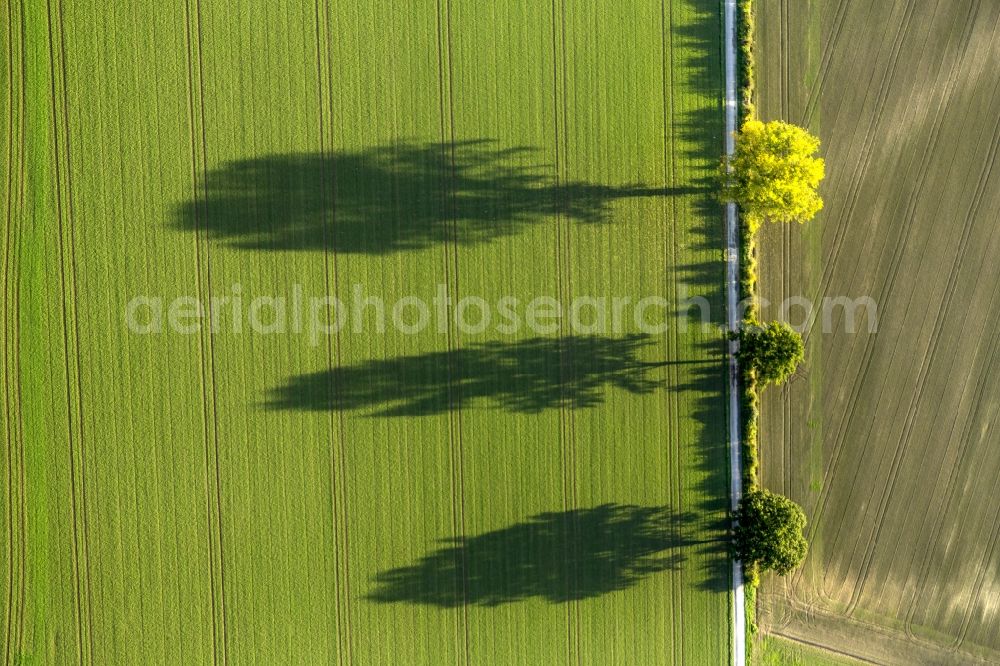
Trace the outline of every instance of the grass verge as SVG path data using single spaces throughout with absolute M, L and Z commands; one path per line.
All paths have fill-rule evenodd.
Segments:
M 739 0 L 737 11 L 739 110 L 739 124 L 756 116 L 755 98 L 754 9 L 753 0 Z M 755 378 L 747 369 L 743 367 L 740 386 L 741 394 L 743 483 L 745 490 L 755 489 L 758 481 L 758 443 L 759 395 Z M 745 304 L 743 320 L 744 325 L 756 322 L 759 318 L 759 306 L 757 300 L 757 246 L 750 226 L 740 223 L 740 255 L 739 259 L 740 301 Z M 756 595 L 760 577 L 754 568 L 745 572 L 745 597 L 747 661 L 751 662 L 754 640 L 758 630 L 756 622 Z M 737 219 L 742 220 L 743 216 L 739 215 Z

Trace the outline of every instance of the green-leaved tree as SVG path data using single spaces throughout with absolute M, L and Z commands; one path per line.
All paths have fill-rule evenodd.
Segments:
M 722 190 L 724 199 L 738 204 L 751 231 L 755 231 L 763 221 L 788 222 L 795 221 L 801 223 L 812 219 L 824 206 L 817 189 L 824 176 L 824 160 L 816 156 L 821 142 L 804 129 L 781 121 L 762 122 L 757 120 L 747 120 L 736 136 L 735 154 L 722 169 Z
M 804 533 L 806 518 L 800 506 L 790 499 L 764 489 L 753 489 L 743 497 L 736 516 L 737 521 L 734 533 L 734 554 L 756 574 L 756 569 L 772 570 L 780 575 L 787 575 L 801 563 L 805 556 L 808 548 Z
M 747 368 L 753 370 L 757 380 L 763 384 L 779 384 L 785 381 L 795 370 L 804 357 L 804 347 L 801 335 L 785 323 L 774 321 L 764 325 L 750 325 L 743 328 L 740 334 L 739 361 Z

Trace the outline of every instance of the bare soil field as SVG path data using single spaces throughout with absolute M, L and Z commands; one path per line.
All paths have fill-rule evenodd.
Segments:
M 1000 659 L 1000 502 L 1000 450 L 997 324 L 1000 289 L 1000 241 L 995 215 L 1000 201 L 1000 67 L 1000 4 L 986 0 L 896 0 L 887 2 L 762 0 L 758 7 L 758 76 L 761 117 L 801 123 L 822 137 L 828 175 L 823 187 L 826 209 L 809 227 L 765 227 L 761 239 L 761 295 L 773 304 L 762 311 L 766 318 L 779 317 L 779 302 L 798 295 L 815 304 L 810 316 L 800 304 L 786 313 L 793 324 L 805 323 L 807 361 L 789 385 L 764 393 L 761 441 L 763 483 L 800 501 L 808 515 L 811 550 L 802 569 L 787 579 L 768 578 L 760 593 L 760 621 L 765 633 L 804 641 L 877 663 L 997 663 Z M 867 296 L 878 304 L 876 329 L 859 309 L 852 333 L 844 308 L 832 308 L 824 319 L 821 299 Z

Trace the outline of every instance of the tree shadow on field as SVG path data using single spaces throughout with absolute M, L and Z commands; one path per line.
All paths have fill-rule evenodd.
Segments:
M 523 146 L 503 148 L 488 138 L 451 143 L 425 143 L 405 142 L 338 152 L 276 154 L 228 163 L 204 174 L 200 196 L 179 206 L 176 212 L 177 227 L 184 230 L 205 230 L 208 236 L 242 248 L 272 250 L 329 250 L 340 253 L 382 254 L 423 248 L 447 242 L 470 245 L 517 233 L 523 227 L 558 215 L 582 223 L 606 222 L 612 202 L 621 198 L 666 196 L 699 192 L 697 186 L 669 188 L 642 185 L 611 186 L 581 182 L 556 182 L 550 175 L 552 166 L 534 162 L 535 149 Z
M 373 602 L 422 604 L 448 608 L 466 605 L 494 606 L 536 597 L 554 604 L 585 599 L 629 588 L 650 575 L 679 567 L 684 560 L 683 549 L 704 543 L 688 536 L 696 518 L 691 514 L 678 514 L 665 507 L 607 504 L 594 507 L 535 515 L 521 523 L 478 535 L 453 538 L 412 564 L 378 573 L 374 579 L 375 589 L 366 597 Z
M 475 344 L 461 349 L 379 360 L 293 377 L 288 384 L 274 391 L 268 404 L 276 409 L 363 411 L 373 416 L 397 417 L 431 415 L 482 403 L 513 412 L 534 413 L 561 407 L 573 409 L 592 407 L 603 402 L 605 388 L 611 387 L 637 394 L 650 393 L 663 385 L 661 380 L 650 376 L 651 370 L 667 365 L 669 361 L 643 361 L 639 353 L 654 342 L 648 335 L 635 334 L 619 338 L 596 336 L 572 336 L 565 338 L 534 338 L 512 343 L 490 342 Z

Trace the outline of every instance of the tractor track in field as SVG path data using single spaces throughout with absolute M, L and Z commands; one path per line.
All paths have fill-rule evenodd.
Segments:
M 849 227 L 846 221 L 852 219 L 860 198 L 861 192 L 872 163 L 878 138 L 880 134 L 878 130 L 882 122 L 890 96 L 890 87 L 897 64 L 902 52 L 902 46 L 908 27 L 913 15 L 913 5 L 909 5 L 910 10 L 906 13 L 896 32 L 891 49 L 887 65 L 878 88 L 874 114 L 866 129 L 859 158 L 860 165 L 850 180 L 847 194 L 848 206 L 833 225 L 836 230 L 830 259 L 825 266 L 816 291 L 812 296 L 814 301 L 826 291 L 832 279 L 834 269 L 837 265 Z M 879 190 L 889 172 L 885 170 L 879 180 Z M 857 134 L 857 126 L 848 145 L 852 145 Z M 872 90 L 871 80 L 867 90 Z M 872 80 L 876 79 L 873 73 Z
M 335 416 L 332 410 L 326 410 L 329 433 L 329 463 L 331 526 L 334 545 L 334 576 L 336 587 L 334 621 L 337 634 L 337 646 L 338 664 L 351 663 L 350 596 L 348 535 L 349 527 L 346 503 L 347 496 L 345 467 L 347 462 L 345 442 L 344 409 L 337 409 Z M 329 184 L 329 224 L 336 231 L 336 166 L 331 160 L 328 164 L 328 150 L 333 150 L 331 134 L 331 145 L 327 147 L 327 125 L 324 121 L 324 104 L 329 114 L 332 128 L 335 105 L 332 85 L 327 92 L 324 87 L 324 64 L 328 74 L 332 68 L 332 57 L 329 39 L 325 39 L 320 25 L 330 26 L 329 3 L 324 0 L 315 0 L 314 6 L 316 27 L 315 31 L 317 66 L 321 182 Z M 339 293 L 339 270 L 336 253 L 332 251 L 327 225 L 324 220 L 322 235 L 325 297 L 331 302 L 331 280 L 334 294 Z M 332 336 L 326 336 L 326 359 L 328 368 L 342 368 L 340 330 L 336 331 L 336 350 Z M 337 378 L 339 374 L 331 371 L 328 389 L 335 402 L 342 403 L 342 389 Z
M 954 501 L 956 490 L 955 484 L 971 443 L 970 436 L 974 421 L 972 414 L 979 410 L 972 409 L 960 436 L 956 440 L 953 436 L 958 422 L 958 416 L 952 424 L 949 441 L 959 441 L 954 462 L 951 466 L 947 481 L 943 488 L 947 489 L 943 505 L 945 510 L 940 512 L 933 525 L 928 543 L 937 543 L 946 516 L 951 514 L 950 508 Z M 972 405 L 980 405 L 986 389 L 989 384 L 987 379 L 992 376 L 992 370 L 997 357 L 998 347 L 994 346 L 977 379 L 973 395 Z M 931 559 L 926 557 L 920 567 L 915 588 L 915 596 L 924 586 L 929 576 Z M 904 629 L 909 637 L 916 639 L 912 631 L 912 622 L 919 605 L 914 602 L 909 608 L 904 623 Z M 994 311 L 994 305 L 1000 292 L 1000 284 L 998 284 L 991 298 L 989 311 Z M 935 481 L 931 495 L 936 497 L 943 467 Z M 962 391 L 963 401 L 972 380 L 971 374 L 967 379 Z M 987 341 L 986 337 L 981 339 L 978 348 Z M 978 359 L 979 351 L 977 347 L 974 357 Z M 947 452 L 941 459 L 947 459 Z
M 877 73 L 873 72 L 866 89 L 865 100 L 872 89 L 877 90 L 875 101 L 875 110 L 865 132 L 858 161 L 860 165 L 852 177 L 847 180 L 848 189 L 847 196 L 848 205 L 836 220 L 831 261 L 827 261 L 813 297 L 815 300 L 828 287 L 842 250 L 848 227 L 844 220 L 851 220 L 860 199 L 861 191 L 872 163 L 879 134 L 878 128 L 882 123 L 890 97 L 891 85 L 898 61 L 902 54 L 902 45 L 913 16 L 913 4 L 909 6 L 897 28 L 890 49 L 887 64 L 878 86 L 873 88 L 872 83 L 877 77 Z M 857 136 L 860 125 L 855 125 L 851 140 L 846 145 L 851 146 Z M 879 180 L 879 189 L 889 173 L 885 170 Z M 840 106 L 831 125 L 836 126 L 839 119 Z M 888 34 L 891 28 L 887 24 L 884 35 Z
M 819 500 L 811 534 L 818 530 L 820 522 L 829 493 L 827 481 L 839 463 L 840 454 L 845 437 L 845 431 L 842 426 L 838 430 L 841 434 L 834 448 L 834 461 L 828 468 L 823 481 L 823 491 Z M 889 273 L 879 292 L 878 302 L 885 302 L 885 295 L 892 289 L 901 259 L 902 252 L 900 244 L 894 244 Z M 928 143 L 931 148 L 935 145 L 940 136 L 941 125 L 946 114 L 944 112 L 950 100 L 950 94 L 944 94 L 941 99 Z M 849 403 L 852 407 L 845 413 L 849 418 L 844 418 L 843 423 L 850 422 L 853 418 L 853 411 L 857 405 L 861 387 L 866 383 L 862 380 L 854 382 L 853 395 Z M 866 377 L 874 356 L 875 345 L 872 337 L 868 340 L 864 368 L 859 374 L 862 378 Z M 918 184 L 916 189 L 919 190 L 927 175 L 930 162 L 929 158 L 930 152 L 925 152 L 924 157 L 918 169 Z M 858 195 L 864 178 L 861 172 L 855 179 L 854 197 L 851 202 L 848 216 L 852 213 L 858 199 Z M 879 107 L 878 120 L 870 125 L 870 131 L 876 129 L 883 113 L 886 93 L 882 93 L 882 102 Z M 886 82 L 893 80 L 891 75 L 895 70 L 895 65 L 883 76 L 882 91 L 887 89 Z M 866 169 L 872 150 L 873 139 L 866 139 Z M 910 217 L 915 206 L 915 200 L 911 200 L 907 203 L 906 218 Z M 901 42 L 898 38 L 900 33 L 897 33 L 897 40 L 893 48 L 896 53 L 896 61 L 901 50 Z M 949 83 L 954 82 L 954 73 L 961 62 L 960 57 L 952 67 L 952 74 L 949 78 Z M 885 250 L 889 245 L 888 236 L 882 246 L 880 257 L 884 256 Z M 857 589 L 855 589 L 850 607 L 853 608 L 857 602 Z M 824 283 L 829 281 L 832 269 L 828 269 L 824 279 Z M 836 255 L 839 255 L 840 245 L 838 244 L 834 259 L 829 265 L 836 264 Z M 869 560 L 868 555 L 871 545 L 870 541 L 863 559 Z M 795 580 L 797 582 L 803 573 L 797 572 Z M 857 482 L 856 475 L 852 484 L 852 491 Z M 848 225 L 840 224 L 837 229 L 843 229 Z M 858 580 L 859 584 L 864 576 L 863 571 Z M 898 340 L 893 349 L 893 356 L 898 345 Z M 907 21 L 912 18 L 912 11 L 907 17 Z M 821 287 L 819 293 L 824 293 L 825 287 Z M 878 132 L 874 132 L 869 136 L 877 136 Z M 886 178 L 884 173 L 881 182 Z M 875 534 L 876 525 L 872 530 Z M 896 470 L 895 464 L 891 467 Z
M 557 150 L 561 150 L 560 170 L 556 175 L 560 182 L 569 181 L 570 146 L 569 141 L 569 111 L 567 101 L 569 97 L 568 71 L 567 21 L 566 0 L 559 0 L 559 16 L 553 15 L 553 25 L 558 24 L 558 44 L 553 44 L 553 56 L 558 64 L 558 77 L 552 82 L 557 92 L 558 103 L 553 111 L 557 114 L 555 126 L 563 129 L 556 137 Z M 571 512 L 580 507 L 578 481 L 576 420 L 574 411 L 563 404 L 560 408 L 561 435 L 565 438 L 564 502 Z M 572 224 L 568 216 L 560 215 L 557 219 L 557 238 L 559 259 L 558 276 L 560 293 L 570 302 L 573 292 Z M 581 608 L 579 600 L 573 599 L 567 606 L 567 643 L 568 657 L 571 663 L 574 649 L 577 666 L 582 664 Z M 576 366 L 573 359 L 573 349 L 571 345 L 564 345 L 564 331 L 560 329 L 561 362 L 564 366 L 561 379 L 573 381 L 572 371 Z M 579 525 L 575 520 L 568 525 L 569 537 L 573 543 L 580 544 Z M 579 571 L 572 569 L 570 575 L 575 576 L 570 582 L 574 587 L 579 585 Z M 579 553 L 574 553 L 574 561 L 579 561 Z
M 988 541 L 988 546 L 985 550 L 979 564 L 976 580 L 972 588 L 975 592 L 971 595 L 964 614 L 961 626 L 955 641 L 949 647 L 952 652 L 956 652 L 960 650 L 966 639 L 970 628 L 974 609 L 983 592 L 985 578 L 989 570 L 988 563 L 993 560 L 997 545 L 1000 540 L 1000 503 L 994 516 L 992 531 Z M 986 435 L 993 435 L 997 422 L 995 418 Z M 992 496 L 996 497 L 997 487 L 995 483 Z
M 551 42 L 553 62 L 553 119 L 555 162 L 555 182 L 559 184 L 568 180 L 567 169 L 569 149 L 568 132 L 566 61 L 566 23 L 565 0 L 551 0 Z M 570 512 L 578 507 L 578 491 L 576 481 L 575 418 L 563 399 L 559 400 L 559 420 L 560 452 L 562 466 L 562 507 L 564 512 Z M 570 297 L 572 291 L 570 223 L 564 214 L 557 213 L 555 217 L 556 291 L 564 302 Z M 566 664 L 581 662 L 579 603 L 574 600 L 566 604 Z M 572 366 L 571 349 L 565 343 L 567 336 L 564 319 L 559 321 L 559 389 L 561 398 L 565 398 L 565 387 L 570 378 Z M 572 591 L 578 583 L 575 572 L 566 567 L 564 582 L 568 599 L 572 597 Z M 566 531 L 565 538 L 571 541 L 578 526 L 571 520 L 563 526 Z
M 199 336 L 200 364 L 199 362 L 203 423 L 207 532 L 210 555 L 209 562 L 210 591 L 212 611 L 213 663 L 227 663 L 227 642 L 226 638 L 224 550 L 222 521 L 221 468 L 219 456 L 217 398 L 215 371 L 214 343 L 211 334 L 206 335 L 202 326 Z M 207 162 L 207 138 L 205 126 L 204 75 L 202 25 L 200 0 L 185 0 L 186 47 L 188 83 L 188 103 L 195 231 L 194 240 L 197 291 L 202 303 L 211 284 L 210 249 L 206 238 L 202 249 L 204 232 L 200 224 L 201 207 L 205 204 L 198 173 L 204 173 Z M 211 322 L 213 316 L 210 300 L 207 314 Z
M 673 15 L 673 4 L 668 10 L 666 0 L 661 0 L 661 32 L 662 94 L 664 135 L 663 176 L 664 187 L 676 188 L 676 155 L 672 141 L 676 135 L 676 110 L 672 84 L 674 72 Z M 677 477 L 674 486 L 670 493 L 671 505 L 677 515 L 681 513 L 682 479 L 679 413 L 677 391 L 668 391 L 665 397 L 665 408 L 671 416 L 668 422 L 672 437 L 668 437 L 665 460 L 668 472 L 673 469 Z M 683 663 L 683 580 L 681 567 L 672 572 L 671 591 L 673 606 L 670 622 L 670 630 L 675 663 Z M 674 198 L 669 198 L 669 225 L 664 225 L 664 256 L 671 256 L 671 270 L 668 282 L 672 287 L 671 295 L 678 294 L 677 276 L 676 239 L 677 204 Z M 668 358 L 676 358 L 679 348 L 678 327 L 674 325 L 671 329 L 672 335 L 664 335 Z M 676 365 L 668 365 L 666 371 L 668 386 L 676 386 L 678 382 Z M 672 537 L 680 544 L 679 525 L 674 524 Z M 674 555 L 682 556 L 681 549 L 678 545 L 674 550 Z M 665 204 L 664 215 L 668 212 Z
M 973 220 L 977 217 L 988 188 L 988 184 L 997 160 L 996 154 L 1000 146 L 1000 121 L 994 127 L 987 155 L 987 164 L 979 170 L 980 176 L 973 199 L 966 217 L 966 231 L 971 228 Z M 960 462 L 964 459 L 970 443 L 969 439 L 973 421 L 971 417 L 967 422 L 960 438 L 960 452 L 952 469 L 947 486 L 948 490 L 945 506 L 950 506 L 956 490 L 955 481 Z M 979 405 L 987 385 L 986 378 L 989 373 L 981 372 L 976 385 L 974 405 Z M 925 561 L 919 574 L 917 589 L 921 589 L 929 576 L 930 561 Z M 913 636 L 911 627 L 916 608 L 914 604 L 906 615 L 905 628 L 908 635 Z M 930 543 L 936 542 L 942 526 L 944 513 L 933 526 Z M 956 255 L 955 265 L 964 253 L 964 249 L 969 242 L 966 235 Z M 990 359 L 983 368 L 988 369 L 992 368 L 998 349 L 994 347 L 990 354 Z M 994 290 L 987 312 L 992 312 L 1000 287 Z M 964 636 L 956 640 L 955 648 L 959 648 Z M 981 269 L 987 258 L 984 254 L 977 274 Z M 963 332 L 968 318 L 968 311 L 963 319 Z M 995 229 L 990 235 L 989 248 L 995 235 Z M 999 82 L 993 93 L 994 99 L 1000 87 Z M 966 388 L 971 380 L 971 375 L 966 382 Z M 982 337 L 980 345 L 987 339 Z
M 946 515 L 951 515 L 956 490 L 955 482 L 966 458 L 970 443 L 969 436 L 974 420 L 973 415 L 979 412 L 978 407 L 971 410 L 960 437 L 954 462 L 950 467 L 949 477 L 944 487 L 948 490 L 943 504 L 944 509 L 934 523 L 928 543 L 936 543 Z M 911 640 L 931 645 L 935 645 L 917 636 L 912 629 L 913 619 L 919 607 L 916 601 L 928 578 L 931 562 L 930 558 L 925 558 L 920 569 L 914 591 L 915 600 L 911 604 L 903 625 L 906 636 Z M 979 406 L 988 383 L 987 379 L 992 376 L 998 350 L 995 345 L 990 352 L 988 361 L 980 367 L 984 369 L 978 376 L 971 404 Z M 993 546 L 989 545 L 980 564 L 980 573 L 977 577 L 977 583 L 971 588 L 977 591 L 971 595 L 967 605 L 964 626 L 968 620 L 971 609 L 978 598 L 982 583 L 984 567 L 991 557 Z M 964 639 L 964 630 L 949 647 L 950 651 L 954 652 L 959 650 Z M 936 497 L 944 467 L 935 480 L 931 494 Z M 987 542 L 992 544 L 996 537 L 997 524 L 1000 514 L 993 520 L 992 537 Z M 1000 284 L 993 291 L 990 312 L 1000 291 Z M 962 390 L 963 399 L 972 380 L 971 375 L 967 380 Z M 979 357 L 979 350 L 987 338 L 982 338 L 974 356 Z M 996 424 L 994 420 L 990 426 L 990 434 Z M 957 422 L 957 417 L 952 426 L 952 435 Z M 941 459 L 947 459 L 947 452 Z
M 839 0 L 834 16 L 834 26 L 833 35 L 821 51 L 820 66 L 818 74 L 811 86 L 806 99 L 803 116 L 799 124 L 803 126 L 808 127 L 819 101 L 821 91 L 833 59 L 833 54 L 838 51 L 837 46 L 840 40 L 850 5 L 852 0 Z
M 563 181 L 562 167 L 565 157 L 561 149 L 559 128 L 561 123 L 559 85 L 561 72 L 559 53 L 559 35 L 562 27 L 557 10 L 557 0 L 550 0 L 550 31 L 552 54 L 552 104 L 554 139 L 554 162 L 555 180 L 557 184 Z M 569 511 L 571 505 L 569 494 L 571 467 L 567 429 L 567 417 L 563 401 L 560 399 L 559 421 L 559 434 L 560 456 L 562 467 L 561 481 L 562 507 L 563 512 Z M 557 213 L 555 220 L 556 290 L 561 299 L 565 296 L 564 278 L 564 265 L 561 216 Z M 573 614 L 571 604 L 565 604 L 566 656 L 566 663 L 570 664 L 572 660 Z M 564 356 L 560 347 L 560 398 L 565 395 L 565 379 L 567 371 Z M 568 595 L 572 587 L 572 580 L 568 568 L 564 573 L 563 584 Z M 564 336 L 562 320 L 560 321 L 560 345 Z
M 16 314 L 13 340 L 19 345 L 15 350 L 15 384 L 19 439 L 21 499 L 20 505 L 21 525 L 23 537 L 20 553 L 22 574 L 19 606 L 22 610 L 18 628 L 18 645 L 23 646 L 26 618 L 27 558 L 28 543 L 26 461 L 25 457 L 23 396 L 21 387 L 22 369 L 19 350 L 20 332 L 20 290 L 15 283 L 14 290 L 14 310 Z M 21 81 L 18 97 L 19 120 L 18 145 L 18 161 L 19 183 L 17 194 L 19 210 L 24 211 L 25 202 L 26 178 L 25 172 L 26 164 L 25 146 L 26 128 L 26 113 L 25 82 L 27 78 L 27 59 L 23 51 L 27 42 L 24 15 L 24 0 L 20 0 L 21 15 L 20 13 Z M 8 194 L 13 198 L 13 191 Z
M 824 472 L 820 496 L 817 502 L 813 519 L 810 523 L 808 538 L 812 539 L 819 527 L 829 496 L 831 486 L 828 482 L 838 468 L 846 437 L 845 423 L 852 422 L 858 399 L 874 357 L 876 333 L 866 339 L 865 357 L 857 374 L 862 379 L 852 382 L 850 406 L 836 431 L 839 433 L 832 448 L 831 463 Z M 869 125 L 863 151 L 863 167 L 855 177 L 854 197 L 846 214 L 841 220 L 848 219 L 858 201 L 862 184 L 873 154 L 877 127 L 881 122 L 889 94 L 886 84 L 890 79 L 901 53 L 904 30 L 899 29 L 891 49 L 890 64 L 883 76 L 876 117 Z M 890 260 L 890 268 L 879 292 L 879 297 L 875 302 L 885 302 L 883 297 L 893 282 L 903 253 L 904 244 L 895 242 Z M 832 268 L 827 268 L 817 293 L 823 293 L 832 275 Z M 836 245 L 833 258 L 827 265 L 831 267 L 836 264 L 842 243 Z M 794 574 L 793 584 L 797 586 L 803 574 L 800 570 Z M 925 159 L 919 170 L 926 178 L 926 168 L 929 161 Z M 880 260 L 889 244 L 887 236 L 879 255 Z M 843 230 L 847 225 L 842 222 L 836 227 Z M 912 16 L 912 10 L 907 16 L 906 24 Z M 841 236 L 841 241 L 846 234 L 846 230 Z
M 26 491 L 24 476 L 23 426 L 14 428 L 15 416 L 19 422 L 22 412 L 20 405 L 19 331 L 19 291 L 17 287 L 17 256 L 11 240 L 19 235 L 13 233 L 14 224 L 20 217 L 14 217 L 15 197 L 15 172 L 20 172 L 23 180 L 23 155 L 20 148 L 24 132 L 14 130 L 15 118 L 23 119 L 23 108 L 15 115 L 14 65 L 15 61 L 14 2 L 7 4 L 8 50 L 8 81 L 9 89 L 7 165 L 19 164 L 18 169 L 8 168 L 6 194 L 7 202 L 3 274 L 5 312 L 4 359 L 3 374 L 6 388 L 4 392 L 6 437 L 7 444 L 8 540 L 7 561 L 8 565 L 7 610 L 5 641 L 5 663 L 12 663 L 11 654 L 16 652 L 21 643 L 25 610 L 24 597 L 26 570 L 26 533 L 24 496 Z M 18 88 L 18 101 L 23 100 L 23 77 Z M 18 574 L 20 578 L 18 600 L 15 602 L 15 590 L 18 586 Z M 15 510 L 15 489 L 20 500 Z M 14 550 L 20 570 L 16 570 Z M 14 469 L 20 470 L 16 482 Z M 15 134 L 19 149 L 15 149 Z M 23 41 L 18 45 L 23 51 Z M 18 191 L 23 186 L 18 181 Z M 15 450 L 18 458 L 15 464 Z M 18 622 L 15 628 L 15 614 Z
M 442 247 L 444 269 L 450 308 L 446 334 L 448 389 L 448 409 L 452 496 L 452 524 L 455 537 L 463 540 L 467 534 L 465 517 L 464 476 L 464 460 L 461 387 L 456 381 L 462 370 L 455 365 L 460 361 L 455 353 L 461 348 L 461 340 L 452 315 L 460 291 L 459 270 L 459 232 L 454 193 L 445 188 L 443 206 L 450 216 L 449 237 Z M 440 131 L 444 161 L 451 169 L 441 177 L 446 177 L 452 186 L 457 180 L 455 153 L 454 80 L 452 49 L 450 0 L 436 0 Z M 459 579 L 456 584 L 462 595 L 461 609 L 456 613 L 458 648 L 456 655 L 461 663 L 469 664 L 471 648 L 468 611 L 468 566 L 465 549 L 457 548 L 455 563 Z
M 83 663 L 85 654 L 91 664 L 95 663 L 94 655 L 92 589 L 89 561 L 84 424 L 80 369 L 78 299 L 71 175 L 72 165 L 69 141 L 68 87 L 63 12 L 60 0 L 46 0 L 50 86 L 54 149 L 54 169 L 58 231 L 58 248 L 63 311 L 64 370 L 66 378 L 67 433 L 68 437 L 72 499 L 71 504 L 74 551 L 74 577 L 76 589 L 78 659 Z M 75 364 L 70 359 L 70 353 L 75 353 Z M 73 411 L 74 403 L 76 407 L 76 420 Z M 58 3 L 54 12 L 53 1 Z
M 846 613 L 850 616 L 856 607 L 873 558 L 875 540 L 880 532 L 883 520 L 888 507 L 888 498 L 894 485 L 904 454 L 907 434 L 904 426 L 904 431 L 892 455 L 887 490 L 879 498 L 874 525 L 863 555 L 861 569 L 858 575 Z M 916 190 L 920 191 L 928 175 L 932 156 L 935 152 L 951 97 L 949 88 L 946 94 L 942 95 L 926 151 L 919 167 Z M 889 275 L 883 283 L 877 302 L 885 302 L 885 296 L 892 291 L 902 259 L 904 244 L 895 244 Z M 919 372 L 917 402 L 925 387 L 928 365 L 923 364 Z M 917 205 L 917 198 L 910 198 L 907 203 L 903 219 L 911 220 Z M 937 345 L 938 333 L 943 323 L 939 318 L 930 344 Z M 964 53 L 952 66 L 952 72 L 959 68 L 964 60 Z M 898 338 L 889 357 L 894 358 L 899 345 Z M 851 494 L 857 483 L 857 476 L 852 481 Z M 875 488 L 872 488 L 872 494 L 868 501 L 874 499 Z M 836 543 L 839 538 L 839 531 L 832 542 Z M 869 342 L 869 350 L 875 346 Z M 950 84 L 955 80 L 952 76 Z
M 998 147 L 1000 123 L 997 124 L 990 138 L 991 143 L 985 163 L 978 171 L 980 175 L 973 198 L 966 216 L 966 221 L 949 276 L 948 284 L 945 290 L 937 316 L 937 322 L 931 338 L 934 343 L 925 358 L 932 358 L 942 329 L 951 309 L 951 298 L 957 287 L 957 282 L 962 260 L 968 247 L 973 227 L 986 192 L 986 186 L 996 160 L 995 152 Z M 907 417 L 903 441 L 907 441 L 916 418 L 917 408 L 923 389 L 922 383 L 920 391 L 910 407 L 910 413 Z M 962 460 L 968 447 L 968 430 L 971 426 L 971 421 L 967 424 L 966 431 L 959 440 L 961 453 L 957 460 Z M 949 506 L 955 490 L 953 483 L 958 468 L 957 464 L 952 469 L 951 480 L 948 485 L 948 498 L 944 505 Z M 917 589 L 921 588 L 926 579 L 930 564 L 927 560 L 921 568 Z M 932 530 L 931 543 L 935 543 L 943 521 L 943 513 Z M 906 627 L 908 635 L 915 638 L 910 630 L 910 625 L 916 607 L 912 607 L 907 614 Z M 944 201 L 939 201 L 934 217 L 939 213 Z M 981 382 L 975 391 L 978 395 L 982 394 L 983 386 Z M 966 310 L 962 325 L 963 331 L 969 314 Z M 931 240 L 929 236 L 923 248 L 924 253 Z M 998 89 L 994 88 L 994 98 Z M 986 261 L 984 256 L 980 266 Z M 971 375 L 966 383 L 972 379 Z
M 998 553 L 1000 514 L 993 505 L 971 504 L 966 491 L 990 495 L 989 459 L 979 446 L 996 438 L 997 425 L 987 403 L 993 398 L 989 380 L 999 353 L 987 338 L 995 323 L 990 313 L 999 293 L 990 282 L 997 236 L 981 217 L 990 205 L 997 137 L 993 83 L 983 69 L 997 38 L 990 2 L 895 2 L 873 13 L 858 2 L 844 16 L 844 1 L 822 12 L 832 18 L 836 6 L 838 49 L 844 49 L 867 19 L 868 62 L 823 51 L 824 76 L 813 85 L 805 118 L 816 120 L 835 112 L 851 143 L 838 142 L 830 153 L 858 170 L 836 183 L 837 218 L 823 234 L 823 247 L 836 246 L 836 256 L 828 259 L 818 295 L 840 285 L 866 286 L 892 318 L 884 333 L 824 345 L 823 355 L 843 369 L 822 409 L 843 427 L 829 431 L 827 455 L 838 467 L 824 466 L 820 517 L 811 520 L 814 536 L 838 533 L 837 539 L 824 538 L 828 572 L 818 584 L 808 572 L 795 575 L 801 593 L 813 589 L 839 601 L 814 607 L 819 624 L 824 612 L 838 618 L 847 603 L 846 626 L 877 616 L 899 630 L 899 640 L 939 650 L 982 650 L 992 642 L 983 620 L 990 612 L 991 563 Z M 934 266 L 934 281 L 921 292 L 912 272 Z M 911 394 L 899 395 L 886 375 L 902 372 Z M 867 507 L 867 520 L 851 535 L 852 507 Z M 846 101 L 833 88 L 852 84 L 849 74 L 856 73 L 870 89 L 844 88 Z M 803 621 L 813 609 L 800 607 L 791 625 L 810 635 Z M 894 415 L 898 423 L 878 426 L 854 423 Z M 925 467 L 919 489 L 908 479 L 921 464 Z M 867 239 L 847 236 L 860 226 L 872 228 Z M 852 265 L 844 258 L 859 251 L 870 260 Z M 901 21 L 907 21 L 905 41 L 892 40 Z M 968 651 L 951 656 L 940 651 L 940 659 L 963 660 L 972 656 Z M 872 138 L 893 129 L 894 144 Z M 947 221 L 946 236 L 926 231 Z M 946 518 L 957 510 L 965 516 L 954 526 Z M 980 534 L 973 542 L 963 541 L 964 530 Z M 948 376 L 960 380 L 945 388 L 938 380 Z M 778 598 L 793 599 L 794 589 L 788 587 Z M 940 357 L 957 343 L 954 359 Z M 943 447 L 922 440 L 930 432 Z M 888 435 L 883 451 L 870 448 Z M 866 380 L 875 384 L 862 391 L 854 387 Z M 907 346 L 906 330 L 920 338 Z M 801 484 L 803 478 L 792 473 L 785 478 Z M 828 486 L 844 473 L 838 488 Z M 888 92 L 893 101 L 875 100 Z M 931 629 L 942 633 L 931 641 Z M 776 6 L 770 19 L 777 25 Z

